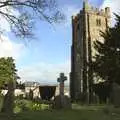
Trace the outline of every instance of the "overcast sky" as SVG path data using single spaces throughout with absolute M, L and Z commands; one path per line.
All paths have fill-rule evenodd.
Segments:
M 56 83 L 57 79 L 58 76 L 60 72 L 64 72 L 68 77 L 69 75 L 70 69 L 71 49 L 72 34 L 71 29 L 71 16 L 74 15 L 79 12 L 82 7 L 83 0 L 57 0 L 59 5 L 59 8 L 63 11 L 66 16 L 66 19 L 64 23 L 54 25 L 54 27 L 50 25 L 46 22 L 40 21 L 38 21 L 35 30 L 36 39 L 30 41 L 29 43 L 21 42 L 12 36 L 10 33 L 9 25 L 5 22 L 1 25 L 5 28 L 7 28 L 8 33 L 4 36 L 3 35 L 4 40 L 0 44 L 0 57 L 5 56 L 10 56 L 14 57 L 18 71 L 19 76 L 20 76 L 23 81 L 37 81 L 43 83 Z M 114 12 L 118 12 L 119 10 L 120 0 L 89 0 L 89 1 L 93 6 L 103 8 L 107 6 L 111 7 L 111 11 Z M 5 20 L 1 20 L 1 22 L 3 21 Z

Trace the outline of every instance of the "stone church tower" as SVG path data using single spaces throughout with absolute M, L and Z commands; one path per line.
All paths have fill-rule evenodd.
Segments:
M 87 100 L 86 102 L 90 101 L 90 100 L 92 96 L 92 87 L 93 81 L 92 70 L 89 69 L 87 63 L 90 63 L 93 59 L 94 54 L 95 56 L 95 51 L 93 45 L 94 41 L 97 40 L 103 40 L 103 39 L 100 34 L 100 30 L 101 31 L 105 32 L 109 25 L 110 21 L 110 8 L 108 7 L 104 9 L 100 10 L 96 8 L 91 7 L 88 2 L 87 0 L 84 2 L 83 3 L 83 9 L 77 15 L 72 17 L 72 38 L 71 57 L 71 65 L 70 84 L 70 91 L 71 97 L 73 100 L 82 99 Z

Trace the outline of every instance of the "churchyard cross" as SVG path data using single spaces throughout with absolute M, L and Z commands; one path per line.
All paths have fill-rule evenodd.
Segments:
M 64 94 L 64 83 L 67 79 L 67 77 L 63 74 L 65 73 L 60 73 L 60 75 L 58 79 L 57 77 L 57 82 L 59 82 L 59 95 L 56 96 L 54 101 L 56 102 L 54 102 L 55 104 L 54 103 L 55 108 L 59 109 L 64 108 L 71 109 L 71 101 L 69 97 L 65 95 Z
M 59 81 L 59 87 L 60 95 L 64 95 L 64 83 L 67 79 L 67 77 L 63 74 L 65 73 L 60 73 L 60 76 L 57 80 L 58 83 Z

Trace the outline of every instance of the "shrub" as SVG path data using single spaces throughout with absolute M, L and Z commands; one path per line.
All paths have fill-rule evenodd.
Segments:
M 20 111 L 27 111 L 31 110 L 32 106 L 32 102 L 27 100 L 19 100 L 19 99 L 15 101 L 15 109 L 18 109 L 19 107 Z
M 34 111 L 37 111 L 41 110 L 42 105 L 40 104 L 34 103 L 32 107 L 33 112 Z
M 43 104 L 38 102 L 34 102 L 27 100 L 22 100 L 18 99 L 15 101 L 15 105 L 14 112 L 16 113 L 24 111 L 36 111 L 45 110 L 48 109 L 46 110 L 50 109 L 50 105 L 48 104 Z

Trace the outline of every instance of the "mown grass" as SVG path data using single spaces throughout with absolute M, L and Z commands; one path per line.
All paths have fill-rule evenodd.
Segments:
M 34 111 L 23 112 L 18 114 L 14 114 L 11 118 L 7 115 L 3 114 L 0 114 L 0 120 L 120 120 L 120 110 L 119 108 L 107 107 L 102 106 L 98 107 L 94 106 L 95 107 L 91 106 L 83 106 L 85 107 L 81 107 L 78 109 L 79 108 L 75 109 L 75 108 L 71 110 L 48 110 L 36 111 L 32 112 Z

